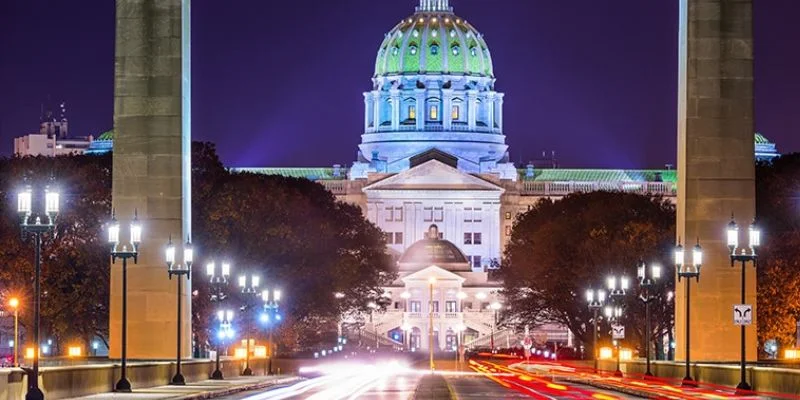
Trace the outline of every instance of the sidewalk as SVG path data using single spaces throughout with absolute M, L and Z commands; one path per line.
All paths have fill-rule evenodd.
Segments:
M 118 399 L 127 400 L 186 400 L 209 399 L 228 395 L 244 391 L 260 389 L 278 385 L 290 384 L 301 379 L 297 377 L 285 376 L 268 376 L 234 377 L 223 380 L 211 380 L 189 383 L 185 386 L 174 386 L 168 385 L 149 388 L 135 389 L 133 393 L 103 393 L 89 396 L 66 399 L 64 400 L 114 400 Z

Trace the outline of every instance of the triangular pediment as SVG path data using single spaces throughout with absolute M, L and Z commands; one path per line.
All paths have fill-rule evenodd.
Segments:
M 495 191 L 504 192 L 503 188 L 495 184 L 452 167 L 436 159 L 432 159 L 414 167 L 374 183 L 364 188 L 363 191 L 378 190 L 464 190 Z
M 463 283 L 466 279 L 456 274 L 435 265 L 432 265 L 428 267 L 415 272 L 406 276 L 401 279 L 406 284 L 414 282 L 428 282 L 432 277 L 436 279 L 437 282 L 450 281 L 455 281 L 461 283 Z

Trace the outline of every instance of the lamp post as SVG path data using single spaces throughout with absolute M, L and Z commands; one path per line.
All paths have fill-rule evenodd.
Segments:
M 370 323 L 372 326 L 373 332 L 375 336 L 375 351 L 377 352 L 379 348 L 379 337 L 377 329 L 377 323 L 374 317 L 375 310 L 379 308 L 378 304 L 375 302 L 369 302 L 367 305 L 370 310 Z
M 211 379 L 219 380 L 223 379 L 223 374 L 220 367 L 220 351 L 223 346 L 226 339 L 232 339 L 234 334 L 231 324 L 234 314 L 233 310 L 219 310 L 217 313 L 217 319 L 220 325 L 217 335 L 217 346 L 215 365 L 215 371 L 211 374 Z
M 495 350 L 494 331 L 495 333 L 497 323 L 498 311 L 502 308 L 502 304 L 495 301 L 489 306 L 493 312 L 493 322 L 491 327 L 490 336 L 490 344 L 492 357 L 494 356 Z
M 18 359 L 19 351 L 18 353 L 19 343 L 19 325 L 18 321 L 19 313 L 19 299 L 15 297 L 9 300 L 9 306 L 14 309 L 14 333 L 12 361 L 12 366 L 17 367 L 19 366 Z
M 685 372 L 685 376 L 682 381 L 682 386 L 691 387 L 696 387 L 698 383 L 691 377 L 690 370 L 690 322 L 691 278 L 695 278 L 698 283 L 702 264 L 702 249 L 699 244 L 699 240 L 693 249 L 692 254 L 692 263 L 687 265 L 684 263 L 685 255 L 684 248 L 679 242 L 675 250 L 674 255 L 678 281 L 680 282 L 681 278 L 686 278 L 686 309 L 685 313 L 686 315 Z
M 271 291 L 267 290 L 262 291 L 261 296 L 264 303 L 264 308 L 265 312 L 262 316 L 262 320 L 267 324 L 268 332 L 268 360 L 266 373 L 270 375 L 272 374 L 272 362 L 274 357 L 273 332 L 274 324 L 276 324 L 282 319 L 278 312 L 279 308 L 279 302 L 281 301 L 282 293 L 278 288 Z
M 184 245 L 183 250 L 184 264 L 175 263 L 175 247 L 172 242 L 170 237 L 166 250 L 165 258 L 170 281 L 173 275 L 177 276 L 177 337 L 176 360 L 176 373 L 169 384 L 174 385 L 185 385 L 185 379 L 181 372 L 181 328 L 182 322 L 181 317 L 182 303 L 181 299 L 182 285 L 182 277 L 186 276 L 188 281 L 191 276 L 191 266 L 193 262 L 193 248 L 189 239 Z
M 119 392 L 131 392 L 131 384 L 127 377 L 127 263 L 128 259 L 132 259 L 135 265 L 138 261 L 138 248 L 141 241 L 142 227 L 138 219 L 138 214 L 135 209 L 133 219 L 130 225 L 130 240 L 131 248 L 130 250 L 124 245 L 119 249 L 120 237 L 120 223 L 116 220 L 113 210 L 111 220 L 108 229 L 108 241 L 111 246 L 111 261 L 113 265 L 118 257 L 122 261 L 122 321 L 121 344 L 121 377 L 115 386 L 114 391 Z
M 239 285 L 241 293 L 245 295 L 245 303 L 242 308 L 243 313 L 247 313 L 253 305 L 252 299 L 259 295 L 258 288 L 260 284 L 260 277 L 256 275 L 251 274 L 248 281 L 248 276 L 245 274 L 239 276 Z M 247 317 L 246 337 L 246 354 L 245 367 L 241 374 L 243 376 L 252 376 L 253 373 L 249 363 L 250 359 L 250 337 L 252 329 L 251 319 Z
M 212 261 L 206 264 L 206 271 L 212 291 L 210 298 L 211 302 L 215 303 L 219 303 L 226 299 L 227 295 L 224 292 L 224 287 L 227 285 L 230 274 L 230 263 L 226 262 L 221 263 L 219 274 L 217 274 L 218 269 L 216 263 Z M 220 334 L 226 334 L 224 327 L 230 328 L 230 320 L 233 316 L 233 311 L 218 311 L 218 319 L 220 323 Z M 211 376 L 211 379 L 218 380 L 222 380 L 224 377 L 220 367 L 219 359 L 220 343 L 223 338 L 221 335 L 217 341 L 216 362 L 216 367 Z
M 646 371 L 644 375 L 652 378 L 650 353 L 651 331 L 650 304 L 655 297 L 651 292 L 651 290 L 661 276 L 661 267 L 658 265 L 651 265 L 648 267 L 644 262 L 640 262 L 637 273 L 642 292 L 639 297 L 645 304 L 646 318 L 645 346 L 646 362 Z
M 461 357 L 462 351 L 461 346 L 463 341 L 461 336 L 466 329 L 466 327 L 462 322 L 455 327 L 456 337 L 456 361 L 458 366 L 461 361 Z
M 59 211 L 59 204 L 60 194 L 49 187 L 45 187 L 44 199 L 45 203 L 44 215 L 38 212 L 32 224 L 33 211 L 32 207 L 33 197 L 32 189 L 28 186 L 18 193 L 17 211 L 20 217 L 20 225 L 23 236 L 27 233 L 34 237 L 35 259 L 34 302 L 34 313 L 33 340 L 35 344 L 33 358 L 33 365 L 32 372 L 29 376 L 28 390 L 26 394 L 26 400 L 43 400 L 44 396 L 38 385 L 40 329 L 40 299 L 41 289 L 40 284 L 42 235 L 55 230 L 56 224 L 56 218 Z M 42 223 L 42 217 L 45 217 L 46 223 Z
M 433 300 L 434 286 L 438 280 L 434 277 L 430 277 L 428 280 L 429 286 L 429 364 L 430 370 L 432 373 L 435 369 L 434 360 L 434 326 L 433 328 L 434 314 Z
M 741 262 L 742 271 L 741 274 L 741 304 L 745 304 L 746 300 L 746 266 L 748 262 L 752 262 L 755 269 L 757 266 L 757 257 L 756 250 L 760 245 L 760 230 L 754 221 L 749 228 L 749 252 L 743 248 L 737 255 L 739 229 L 732 215 L 727 231 L 727 243 L 730 250 L 730 255 L 731 267 L 734 267 L 737 261 Z M 736 388 L 737 392 L 744 391 L 750 391 L 751 387 L 746 380 L 746 345 L 745 341 L 746 331 L 746 324 L 741 324 L 741 362 L 740 381 Z
M 588 302 L 589 309 L 593 311 L 593 336 L 594 372 L 597 373 L 598 369 L 598 350 L 597 346 L 598 326 L 598 312 L 604 307 L 606 300 L 606 292 L 601 289 L 596 290 L 590 289 L 586 292 L 587 303 Z
M 617 324 L 620 322 L 622 315 L 622 307 L 617 305 L 618 306 L 609 306 L 605 307 L 605 315 L 608 320 L 613 324 Z M 617 339 L 613 339 L 613 343 L 617 349 L 616 365 L 616 369 L 613 375 L 617 377 L 622 377 L 623 374 L 620 368 L 621 360 L 621 342 Z

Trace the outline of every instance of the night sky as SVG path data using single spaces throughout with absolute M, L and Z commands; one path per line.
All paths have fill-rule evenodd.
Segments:
M 483 33 L 493 55 L 498 90 L 506 93 L 504 113 L 505 129 L 513 161 L 524 162 L 541 155 L 542 150 L 554 151 L 563 167 L 630 168 L 661 167 L 676 160 L 677 0 L 450 0 L 456 12 Z M 229 166 L 327 166 L 337 163 L 348 165 L 354 160 L 363 127 L 363 92 L 370 89 L 376 52 L 384 34 L 414 10 L 417 0 L 238 0 L 234 1 L 194 0 L 193 5 L 193 138 L 216 142 L 223 161 Z M 0 0 L 0 156 L 12 153 L 13 137 L 37 131 L 41 104 L 50 95 L 54 101 L 67 101 L 71 135 L 97 134 L 112 127 L 114 46 L 114 0 Z M 800 151 L 800 57 L 798 53 L 800 0 L 761 0 L 755 2 L 757 129 L 776 142 L 782 152 Z

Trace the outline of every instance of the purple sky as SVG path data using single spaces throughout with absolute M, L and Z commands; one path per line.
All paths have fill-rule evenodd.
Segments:
M 493 55 L 498 90 L 505 92 L 505 129 L 513 161 L 528 160 L 553 149 L 564 167 L 631 168 L 660 167 L 675 160 L 677 0 L 450 0 L 457 14 L 472 23 L 484 34 Z M 335 163 L 349 164 L 354 160 L 363 126 L 363 91 L 370 89 L 376 51 L 385 33 L 414 10 L 417 0 L 385 0 L 291 1 L 239 0 L 232 2 L 194 0 L 193 5 L 193 138 L 216 142 L 225 164 L 233 166 L 328 166 Z M 48 97 L 67 100 L 72 135 L 96 134 L 111 127 L 113 107 L 114 0 L 2 0 L 0 10 L 0 154 L 11 154 L 14 137 L 37 130 L 41 102 Z M 791 17 L 800 13 L 800 1 L 794 0 L 755 1 L 757 129 L 776 142 L 782 152 L 800 151 L 800 55 L 797 50 L 800 28 Z

